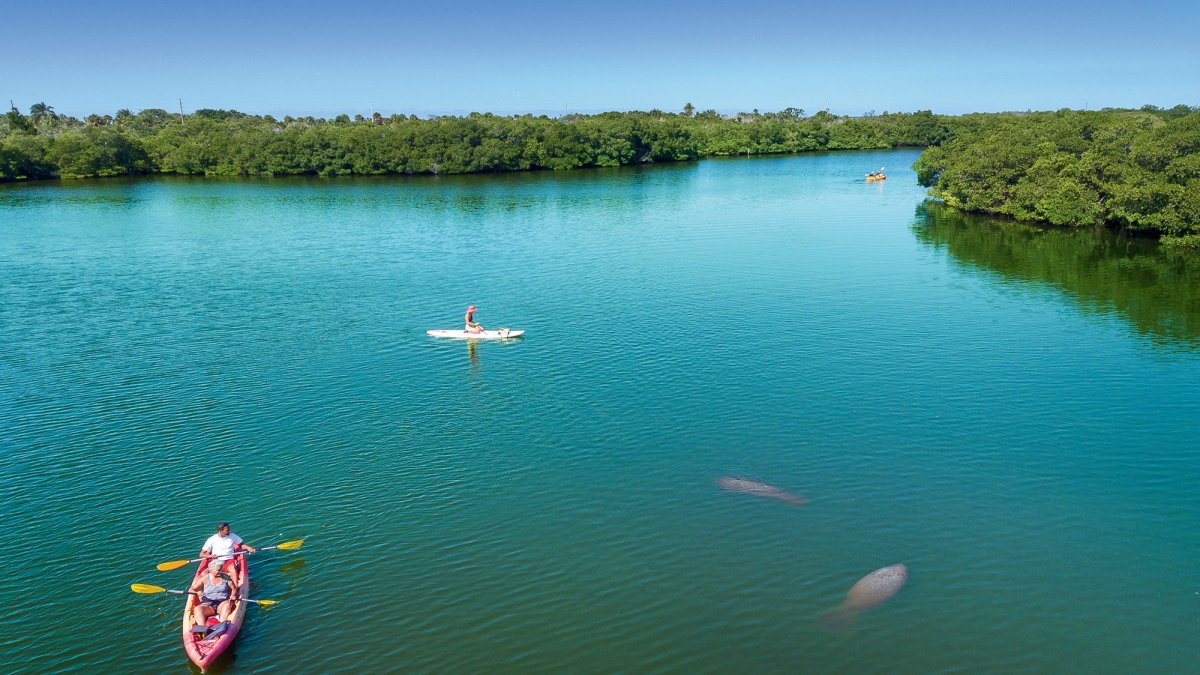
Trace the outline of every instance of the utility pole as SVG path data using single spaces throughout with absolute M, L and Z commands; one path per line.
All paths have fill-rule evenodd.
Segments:
M 184 114 L 183 110 L 182 101 L 180 97 L 179 101 L 180 117 L 181 123 L 184 122 Z

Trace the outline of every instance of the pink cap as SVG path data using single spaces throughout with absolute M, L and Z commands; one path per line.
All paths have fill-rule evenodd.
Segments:
M 474 306 L 472 305 L 467 308 L 468 313 L 469 312 L 477 311 L 475 310 L 478 309 Z

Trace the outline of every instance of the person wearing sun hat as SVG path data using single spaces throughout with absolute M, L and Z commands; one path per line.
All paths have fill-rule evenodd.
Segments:
M 478 323 L 474 321 L 474 314 L 477 309 L 474 305 L 470 305 L 467 310 L 464 317 L 465 323 L 465 331 L 474 333 L 483 332 L 484 328 Z

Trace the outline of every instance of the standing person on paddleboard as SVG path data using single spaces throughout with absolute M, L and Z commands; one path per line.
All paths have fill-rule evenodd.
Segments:
M 465 323 L 465 331 L 477 333 L 484 331 L 484 328 L 478 323 L 474 321 L 474 314 L 477 309 L 474 305 L 470 305 L 467 309 L 464 317 Z
M 217 533 L 207 539 L 200 553 L 200 558 L 216 558 L 222 561 L 225 571 L 232 574 L 232 568 L 240 564 L 239 559 L 245 556 L 231 556 L 238 546 L 250 553 L 254 553 L 256 549 L 244 543 L 241 537 L 231 532 L 229 522 L 219 522 L 217 528 Z

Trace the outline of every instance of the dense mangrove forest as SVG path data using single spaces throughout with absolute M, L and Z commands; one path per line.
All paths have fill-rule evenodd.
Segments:
M 1103 225 L 1133 232 L 1161 235 L 1160 242 L 1169 247 L 1200 249 L 1200 112 L 1184 105 L 1165 110 L 1149 107 L 1140 110 L 1070 111 L 964 118 L 954 125 L 954 137 L 925 150 L 914 166 L 921 184 L 930 188 L 930 194 L 948 205 L 965 211 L 1008 216 L 1016 220 L 1074 227 Z
M 567 169 L 692 160 L 712 156 L 755 155 L 850 149 L 926 148 L 914 166 L 920 183 L 945 204 L 963 210 L 1062 226 L 1106 226 L 1160 237 L 1168 247 L 1200 249 L 1200 110 L 1190 107 L 1011 113 L 983 113 L 947 117 L 929 111 L 838 116 L 824 110 L 810 115 L 801 109 L 721 115 L 712 110 L 697 112 L 690 104 L 677 114 L 659 110 L 551 116 L 472 114 L 466 116 L 340 115 L 333 119 L 245 114 L 234 110 L 201 109 L 186 115 L 155 109 L 78 118 L 57 114 L 49 104 L 37 103 L 25 115 L 14 106 L 0 121 L 0 181 L 161 174 L 236 176 L 438 174 Z
M 51 106 L 36 104 L 27 115 L 11 109 L 0 123 L 0 180 L 72 178 L 163 173 L 202 175 L 323 175 L 444 174 L 615 166 L 637 163 L 693 160 L 706 156 L 783 153 L 840 149 L 872 149 L 932 145 L 949 137 L 948 119 L 928 112 L 885 114 L 848 119 L 822 111 L 809 116 L 794 107 L 777 113 L 749 112 L 725 118 L 714 111 L 670 113 L 660 111 L 548 116 L 478 114 L 436 117 L 340 115 L 332 119 L 255 116 L 233 111 L 204 109 L 185 116 L 155 109 L 78 119 L 55 114 Z

